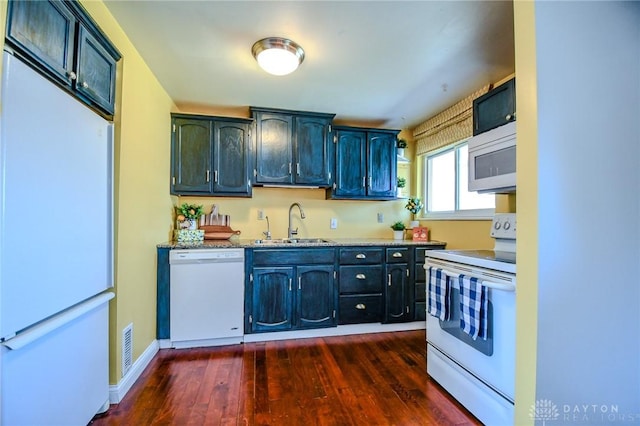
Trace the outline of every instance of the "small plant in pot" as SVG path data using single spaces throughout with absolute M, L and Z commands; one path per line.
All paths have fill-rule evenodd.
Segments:
M 407 146 L 407 144 L 406 140 L 402 139 L 397 139 L 396 145 L 397 147 L 397 155 L 401 157 L 404 157 L 404 150 Z
M 406 228 L 403 222 L 401 221 L 397 221 L 390 226 L 394 233 L 394 239 L 398 240 L 402 240 L 404 237 L 404 231 Z
M 406 185 L 406 179 L 402 177 L 398 177 L 397 180 L 397 197 L 401 197 L 402 195 L 402 187 L 403 189 Z

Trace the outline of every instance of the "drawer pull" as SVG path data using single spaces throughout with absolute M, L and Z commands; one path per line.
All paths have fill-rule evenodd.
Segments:
M 403 257 L 402 253 L 398 252 L 396 252 L 392 254 L 392 257 L 396 258 L 400 258 Z
M 357 273 L 359 274 L 356 274 L 356 278 L 360 280 L 362 280 L 366 279 L 366 275 L 361 273 Z
M 355 256 L 357 260 L 358 259 L 365 259 L 366 257 L 366 255 L 362 253 L 360 253 Z
M 355 305 L 355 308 L 359 310 L 364 310 L 366 309 L 366 305 L 361 303 L 359 303 Z

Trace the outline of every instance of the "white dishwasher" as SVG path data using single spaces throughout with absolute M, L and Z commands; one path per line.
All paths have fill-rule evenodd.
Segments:
M 222 345 L 239 343 L 243 342 L 244 300 L 244 249 L 179 249 L 171 250 L 169 254 L 170 272 L 170 338 L 172 346 L 176 348 Z

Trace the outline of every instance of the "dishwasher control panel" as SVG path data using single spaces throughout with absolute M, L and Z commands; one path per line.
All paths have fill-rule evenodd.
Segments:
M 239 249 L 235 248 L 236 249 L 179 249 L 171 250 L 169 254 L 169 263 L 172 264 L 176 263 L 212 261 L 244 261 L 244 249 Z

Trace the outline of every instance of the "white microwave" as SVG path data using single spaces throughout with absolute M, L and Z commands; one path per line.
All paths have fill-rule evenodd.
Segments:
M 475 191 L 483 193 L 511 193 L 516 191 L 516 122 L 511 122 L 473 137 L 468 142 L 469 159 L 468 164 L 468 187 L 469 191 Z

